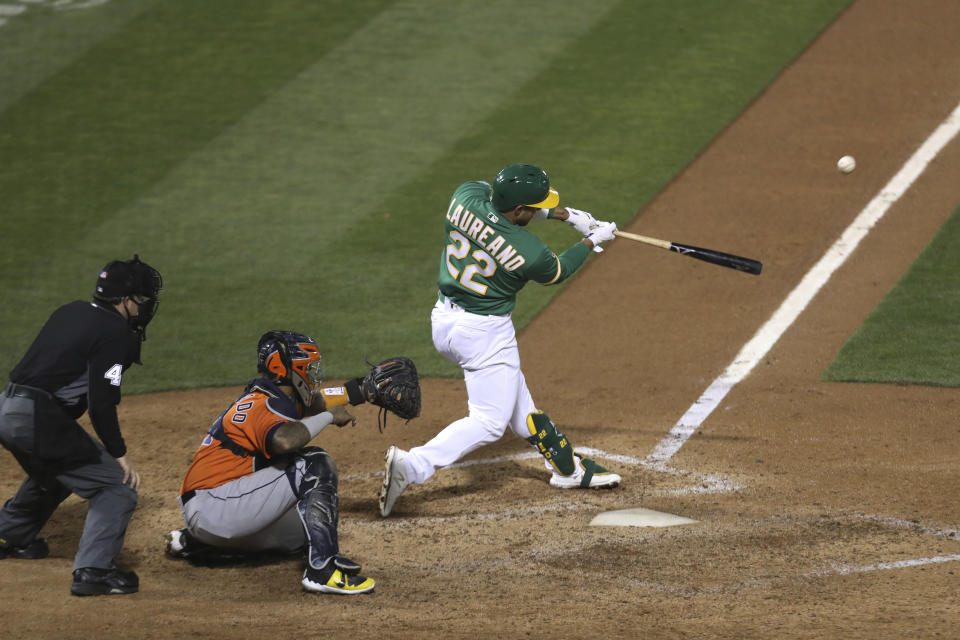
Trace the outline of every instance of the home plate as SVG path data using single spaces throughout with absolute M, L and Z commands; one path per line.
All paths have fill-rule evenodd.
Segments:
M 680 516 L 643 508 L 628 509 L 604 512 L 594 517 L 589 524 L 593 526 L 626 526 L 649 527 L 664 527 L 695 523 L 699 521 Z

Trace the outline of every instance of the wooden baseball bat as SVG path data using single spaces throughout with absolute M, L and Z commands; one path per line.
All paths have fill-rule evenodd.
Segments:
M 613 233 L 617 236 L 655 246 L 703 261 L 755 275 L 761 274 L 762 263 L 756 260 L 710 249 L 701 248 L 617 230 Z

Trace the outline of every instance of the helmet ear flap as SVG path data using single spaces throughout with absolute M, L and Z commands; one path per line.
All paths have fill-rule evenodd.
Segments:
M 288 378 L 291 372 L 290 361 L 283 335 L 276 331 L 270 331 L 262 335 L 258 344 L 258 370 L 263 373 L 271 374 L 281 380 Z
M 286 331 L 270 331 L 261 336 L 258 346 L 258 371 L 266 374 L 275 380 L 293 387 L 304 405 L 309 404 L 313 391 L 312 383 L 311 376 L 312 369 L 308 361 L 319 361 L 321 356 L 314 340 L 307 335 Z
M 265 372 L 272 373 L 281 379 L 289 377 L 289 371 L 281 354 L 283 347 L 282 343 L 276 343 L 277 349 L 272 351 L 268 354 L 264 363 Z

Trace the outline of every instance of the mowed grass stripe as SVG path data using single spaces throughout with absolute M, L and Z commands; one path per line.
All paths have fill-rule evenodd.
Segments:
M 365 295 L 344 288 L 330 291 L 331 312 L 346 324 L 359 306 L 367 318 L 390 309 L 389 321 L 367 329 L 362 344 L 381 344 L 381 352 L 389 348 L 389 340 L 413 336 L 412 351 L 422 355 L 423 370 L 444 376 L 457 370 L 433 352 L 427 322 L 443 240 L 440 219 L 453 188 L 465 179 L 491 179 L 499 168 L 517 160 L 546 166 L 564 202 L 624 225 L 785 67 L 847 3 L 823 0 L 761 7 L 758 2 L 698 3 L 621 2 L 581 38 L 567 42 L 561 54 L 498 110 L 468 130 L 449 152 L 385 202 L 385 212 L 411 212 L 424 218 L 414 236 L 395 218 L 368 221 L 349 239 L 325 253 L 334 281 L 352 281 Z M 378 283 L 351 278 L 377 259 L 386 246 L 404 270 L 394 278 L 397 285 L 373 295 Z M 518 327 L 524 327 L 561 288 L 532 284 L 524 288 L 513 316 Z M 551 222 L 535 224 L 534 231 L 559 252 L 577 241 L 578 235 L 567 225 Z M 717 220 L 717 225 L 746 225 L 750 220 Z
M 103 39 L 123 28 L 130 20 L 161 0 L 114 0 L 110 4 L 79 10 L 58 10 L 46 4 L 21 3 L 23 12 L 7 19 L 0 32 L 0 113 L 46 79 L 74 63 L 75 59 Z
M 161 349 L 159 357 L 171 363 L 193 360 L 198 343 L 225 355 L 215 361 L 194 362 L 189 371 L 171 366 L 168 384 L 178 387 L 245 376 L 250 364 L 247 352 L 236 347 L 252 343 L 265 328 L 287 325 L 316 334 L 327 309 L 322 293 L 326 288 L 354 287 L 354 282 L 323 280 L 322 252 L 366 216 L 381 212 L 383 198 L 445 152 L 470 124 L 492 110 L 550 62 L 550 55 L 586 29 L 612 2 L 595 3 L 589 10 L 577 8 L 550 10 L 549 2 L 539 2 L 536 21 L 503 20 L 514 11 L 512 2 L 503 0 L 469 8 L 444 2 L 402 2 L 389 6 L 215 138 L 193 152 L 135 200 L 86 232 L 85 246 L 92 261 L 106 242 L 118 252 L 134 245 L 165 274 L 170 292 L 162 312 L 191 330 L 190 340 L 167 340 L 182 330 L 159 323 L 150 332 Z M 297 301 L 308 289 L 322 292 Z M 362 363 L 355 350 L 350 350 L 351 361 Z M 356 311 L 347 328 L 356 328 Z M 513 42 L 509 48 L 492 43 Z
M 486 117 L 550 63 L 551 56 L 603 14 L 598 9 L 613 2 L 594 3 L 589 12 L 578 9 L 555 10 L 537 22 L 537 34 L 524 35 L 532 25 L 502 22 L 515 3 L 505 0 L 487 2 L 468 11 L 452 3 L 437 0 L 396 3 L 282 87 L 219 136 L 194 153 L 117 215 L 129 221 L 125 230 L 130 236 L 145 235 L 156 222 L 163 221 L 168 238 L 155 238 L 154 251 L 175 260 L 189 254 L 185 268 L 208 267 L 240 276 L 261 277 L 264 269 L 283 271 L 317 265 L 317 251 L 262 252 L 251 262 L 249 251 L 232 251 L 229 247 L 263 247 L 265 225 L 295 232 L 315 249 L 322 249 L 355 230 L 358 221 L 385 213 L 384 199 L 444 154 L 473 123 Z M 502 41 L 523 40 L 507 49 L 483 46 L 495 39 Z M 223 251 L 211 251 L 210 238 L 223 238 Z M 540 10 L 546 12 L 551 3 L 542 0 Z M 471 26 L 467 33 L 461 28 L 466 18 Z M 91 233 L 98 236 L 109 224 Z M 295 247 L 298 235 L 288 241 Z
M 469 8 L 441 0 L 393 3 L 269 97 L 120 212 L 128 244 L 161 225 L 165 232 L 150 238 L 147 247 L 158 265 L 163 264 L 172 292 L 163 309 L 194 332 L 190 341 L 171 340 L 176 328 L 157 322 L 156 344 L 164 344 L 161 357 L 173 363 L 191 359 L 197 342 L 222 354 L 214 361 L 194 363 L 189 372 L 170 370 L 170 385 L 230 382 L 251 372 L 250 350 L 263 330 L 291 327 L 320 339 L 330 374 L 362 371 L 365 357 L 376 361 L 400 349 L 420 359 L 434 357 L 422 319 L 426 296 L 407 293 L 433 286 L 438 225 L 429 223 L 442 214 L 443 202 L 431 199 L 405 210 L 385 210 L 384 201 L 394 192 L 447 154 L 466 129 L 489 115 L 551 63 L 552 57 L 602 16 L 610 2 L 594 2 L 588 11 L 574 6 L 552 8 L 546 0 L 535 3 L 537 24 L 503 20 L 516 4 L 511 0 L 498 0 Z M 395 332 L 387 318 L 414 312 L 420 317 L 419 332 Z M 395 240 L 430 238 L 410 256 L 398 256 Z M 397 236 L 385 238 L 366 231 L 389 215 Z M 349 257 L 330 256 L 341 246 L 354 247 Z M 431 268 L 411 276 L 411 269 L 425 261 Z M 112 224 L 106 223 L 91 235 L 103 236 Z M 356 267 L 344 272 L 338 262 L 344 261 Z M 235 317 L 239 322 L 210 320 Z M 419 348 L 410 352 L 413 336 Z M 438 184 L 441 193 L 453 187 Z
M 98 267 L 110 257 L 126 255 L 137 249 L 149 260 L 150 240 L 133 243 L 125 228 L 131 221 L 116 214 L 180 163 L 223 132 L 271 94 L 353 33 L 388 3 L 380 0 L 351 0 L 305 3 L 294 0 L 207 2 L 172 0 L 155 4 L 21 98 L 0 115 L 0 189 L 4 218 L 17 223 L 5 225 L 0 244 L 0 268 L 4 281 L 0 303 L 0 322 L 5 327 L 0 362 L 13 363 L 52 308 L 71 296 L 87 297 Z M 163 219 L 149 227 L 150 237 L 167 233 Z
M 340 12 L 355 19 L 338 21 L 334 28 L 326 18 L 333 4 L 320 9 L 291 0 L 266 3 L 242 0 L 225 5 L 174 0 L 159 4 L 128 24 L 127 28 L 93 48 L 67 69 L 38 87 L 0 117 L 0 156 L 12 160 L 0 178 L 6 206 L 28 216 L 14 233 L 29 233 L 51 220 L 70 227 L 60 229 L 72 236 L 94 226 L 142 188 L 215 137 L 361 25 L 370 16 L 362 14 L 363 2 L 344 2 Z M 372 14 L 384 3 L 368 3 Z M 224 21 L 223 11 L 229 7 L 229 21 Z
M 624 222 L 741 110 L 845 3 L 825 0 L 778 6 L 759 19 L 755 2 L 663 7 L 663 3 L 621 2 L 604 15 L 591 7 L 557 9 L 545 1 L 520 14 L 512 3 L 497 3 L 478 13 L 478 6 L 394 2 L 296 73 L 273 86 L 273 93 L 198 144 L 108 212 L 114 221 L 91 225 L 69 239 L 91 260 L 100 260 L 99 251 L 129 251 L 133 244 L 167 276 L 168 291 L 145 353 L 149 366 L 125 379 L 125 391 L 239 383 L 252 372 L 252 349 L 258 334 L 273 325 L 309 331 L 321 339 L 331 379 L 356 374 L 364 357 L 410 354 L 428 375 L 456 372 L 432 351 L 427 317 L 443 238 L 439 220 L 454 186 L 468 178 L 491 178 L 500 167 L 514 161 L 537 162 L 548 168 L 568 201 Z M 522 296 L 517 321 L 524 324 L 557 290 L 532 286 Z M 559 250 L 577 238 L 567 225 L 546 223 L 537 228 Z M 80 271 L 75 286 L 52 301 L 89 289 L 89 273 Z M 48 279 L 64 291 L 67 275 Z M 41 256 L 29 258 L 36 269 L 45 270 Z M 227 15 L 221 29 L 236 29 Z M 760 19 L 762 35 L 750 30 Z

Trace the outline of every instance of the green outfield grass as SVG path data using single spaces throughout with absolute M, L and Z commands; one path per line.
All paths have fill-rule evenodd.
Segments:
M 823 375 L 824 380 L 898 383 L 956 387 L 960 385 L 960 333 L 957 329 L 957 319 L 960 315 L 960 208 L 958 208 L 916 261 L 845 345 Z
M 136 253 L 163 272 L 167 286 L 144 352 L 145 368 L 136 368 L 125 379 L 125 392 L 240 383 L 252 374 L 255 340 L 266 329 L 289 328 L 309 333 L 320 341 L 331 379 L 358 374 L 370 360 L 400 353 L 412 356 L 426 375 L 454 375 L 458 371 L 433 352 L 428 321 L 442 241 L 442 216 L 454 187 L 468 179 L 490 179 L 502 166 L 521 160 L 547 168 L 564 201 L 625 224 L 710 141 L 846 6 L 848 0 L 730 0 L 726 2 L 594 0 L 588 3 L 424 0 L 270 0 L 115 0 L 95 8 L 66 12 L 35 4 L 0 28 L 0 149 L 3 210 L 0 366 L 9 371 L 56 304 L 89 296 L 100 265 Z M 514 315 L 522 328 L 559 289 L 529 286 Z M 544 222 L 537 230 L 559 252 L 579 238 L 567 225 Z

